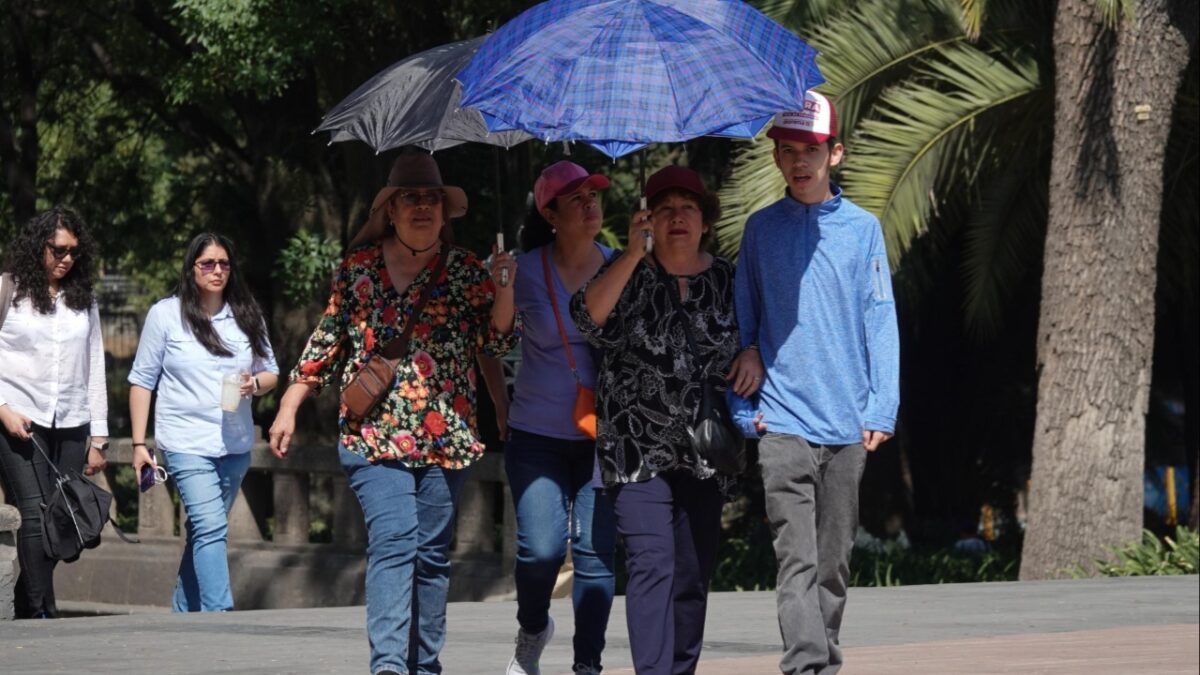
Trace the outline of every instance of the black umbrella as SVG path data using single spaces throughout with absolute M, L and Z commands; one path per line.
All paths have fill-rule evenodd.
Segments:
M 331 143 L 355 139 L 363 141 L 379 152 L 407 145 L 416 145 L 432 152 L 467 142 L 479 142 L 508 148 L 533 137 L 521 131 L 489 132 L 479 112 L 470 108 L 460 108 L 461 87 L 453 78 L 470 60 L 486 37 L 476 38 L 440 46 L 403 59 L 372 77 L 327 113 L 314 133 L 332 131 Z

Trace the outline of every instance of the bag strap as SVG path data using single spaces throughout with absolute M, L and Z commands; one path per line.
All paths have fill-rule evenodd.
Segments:
M 10 273 L 4 273 L 0 275 L 0 328 L 2 328 L 13 299 L 15 292 L 15 284 Z
M 414 306 L 405 324 L 404 330 L 401 335 L 385 344 L 381 350 L 382 356 L 390 360 L 398 359 L 406 352 L 409 339 L 432 292 L 446 266 L 450 251 L 439 254 L 438 260 L 417 302 Z
M 555 288 L 553 282 L 548 254 L 548 247 L 543 247 L 541 254 L 542 263 L 546 286 L 560 336 L 569 366 L 577 384 L 582 382 L 573 355 L 573 350 L 569 342 L 557 303 Z
M 35 447 L 38 451 L 45 458 L 48 465 L 56 475 L 60 481 L 66 480 L 66 478 L 51 460 L 47 452 L 42 446 L 41 442 L 35 434 L 31 434 L 31 438 Z M 140 538 L 136 537 L 132 537 L 123 532 L 110 514 L 106 514 L 106 521 L 111 524 L 114 531 L 121 540 L 127 543 L 136 544 L 140 544 Z
M 36 434 L 31 433 L 30 437 L 35 447 L 42 455 L 51 469 L 60 480 L 65 478 L 54 463 L 50 458 L 47 451 L 43 448 L 41 443 Z

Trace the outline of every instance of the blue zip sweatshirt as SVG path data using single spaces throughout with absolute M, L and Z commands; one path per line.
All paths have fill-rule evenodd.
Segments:
M 756 398 L 769 431 L 800 436 L 813 443 L 836 445 L 862 442 L 862 430 L 893 432 L 899 400 L 899 342 L 889 266 L 880 224 L 875 217 L 843 197 L 841 188 L 832 184 L 833 197 L 821 204 L 806 205 L 788 196 L 750 216 L 746 224 L 737 265 L 735 300 L 742 346 L 757 343 L 766 369 L 766 379 Z M 753 404 L 738 402 L 735 416 L 743 430 L 752 430 Z

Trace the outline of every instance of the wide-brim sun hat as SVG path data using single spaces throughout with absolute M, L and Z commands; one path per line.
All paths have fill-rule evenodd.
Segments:
M 385 186 L 380 189 L 373 200 L 367 221 L 351 241 L 350 248 L 373 241 L 386 233 L 387 210 L 386 205 L 397 192 L 403 189 L 440 189 L 445 196 L 442 206 L 444 215 L 448 220 L 466 215 L 468 204 L 466 193 L 461 187 L 444 184 L 436 161 L 430 154 L 412 153 L 398 156 L 392 166 Z

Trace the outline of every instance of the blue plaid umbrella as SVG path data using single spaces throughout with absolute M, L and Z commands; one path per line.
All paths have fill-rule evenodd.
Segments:
M 753 137 L 778 111 L 793 109 L 803 101 L 804 91 L 824 82 L 815 62 L 816 50 L 741 0 L 553 0 L 537 5 L 501 27 L 481 47 L 457 77 L 462 86 L 461 105 L 479 110 L 491 131 L 520 130 L 547 141 L 584 140 L 614 158 L 653 142 L 676 142 L 706 135 Z

